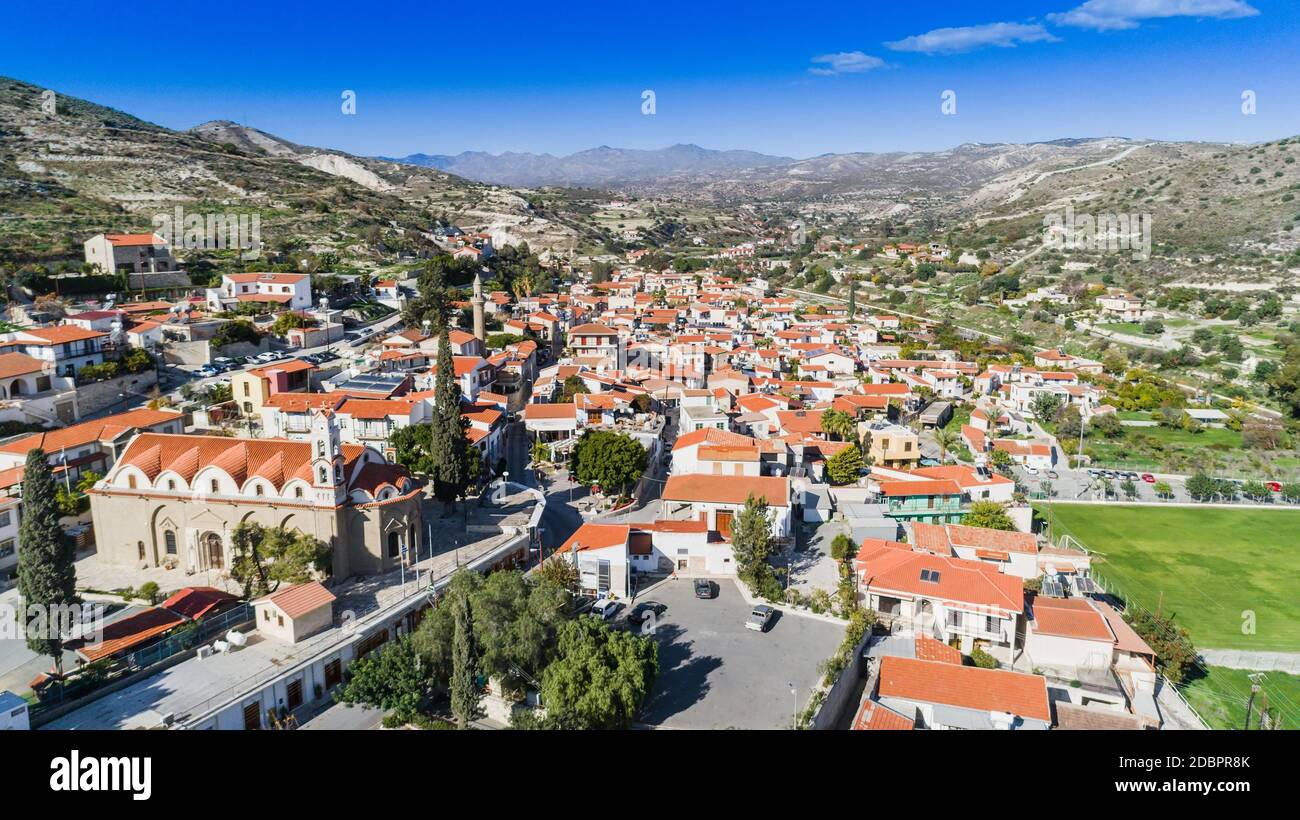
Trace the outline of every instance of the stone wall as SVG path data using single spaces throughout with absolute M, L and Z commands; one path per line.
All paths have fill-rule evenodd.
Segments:
M 107 410 L 118 412 L 137 406 L 149 399 L 149 393 L 157 383 L 157 377 L 153 368 L 137 374 L 130 374 L 99 382 L 77 386 L 78 409 L 82 419 L 99 412 Z M 126 399 L 122 397 L 123 392 L 127 394 Z

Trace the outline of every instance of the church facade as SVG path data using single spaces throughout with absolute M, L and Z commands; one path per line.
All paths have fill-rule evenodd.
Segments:
M 413 477 L 370 447 L 341 443 L 337 418 L 328 410 L 314 414 L 310 440 L 238 439 L 219 436 L 142 433 L 133 439 L 111 470 L 89 493 L 100 558 L 116 564 L 138 566 L 173 566 L 187 573 L 228 570 L 234 558 L 230 533 L 243 522 L 300 531 L 332 546 L 333 578 L 384 573 L 419 556 L 422 487 Z

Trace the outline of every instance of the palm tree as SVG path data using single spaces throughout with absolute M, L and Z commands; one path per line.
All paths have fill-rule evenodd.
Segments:
M 950 449 L 959 443 L 960 438 L 956 431 L 946 428 L 937 428 L 934 432 L 934 439 L 940 450 L 940 462 L 946 461 L 946 457 Z
M 850 440 L 853 435 L 855 426 L 853 418 L 847 413 L 833 409 L 825 411 L 821 420 L 821 426 L 823 433 L 833 436 L 838 440 L 843 441 Z
M 512 283 L 512 291 L 517 298 L 531 296 L 535 283 L 531 272 L 524 272 L 517 276 Z

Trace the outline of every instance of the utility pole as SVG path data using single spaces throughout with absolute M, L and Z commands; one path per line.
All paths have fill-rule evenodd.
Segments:
M 1252 682 L 1250 694 L 1246 707 L 1246 712 L 1243 730 L 1249 730 L 1250 726 L 1254 699 L 1260 688 L 1257 683 L 1255 675 L 1250 675 L 1249 678 Z

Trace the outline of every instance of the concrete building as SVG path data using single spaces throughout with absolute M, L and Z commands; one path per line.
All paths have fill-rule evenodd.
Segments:
M 177 270 L 176 263 L 164 238 L 155 234 L 106 234 L 95 235 L 83 243 L 85 262 L 99 268 L 103 275 L 113 275 L 123 271 L 134 273 L 148 273 Z

